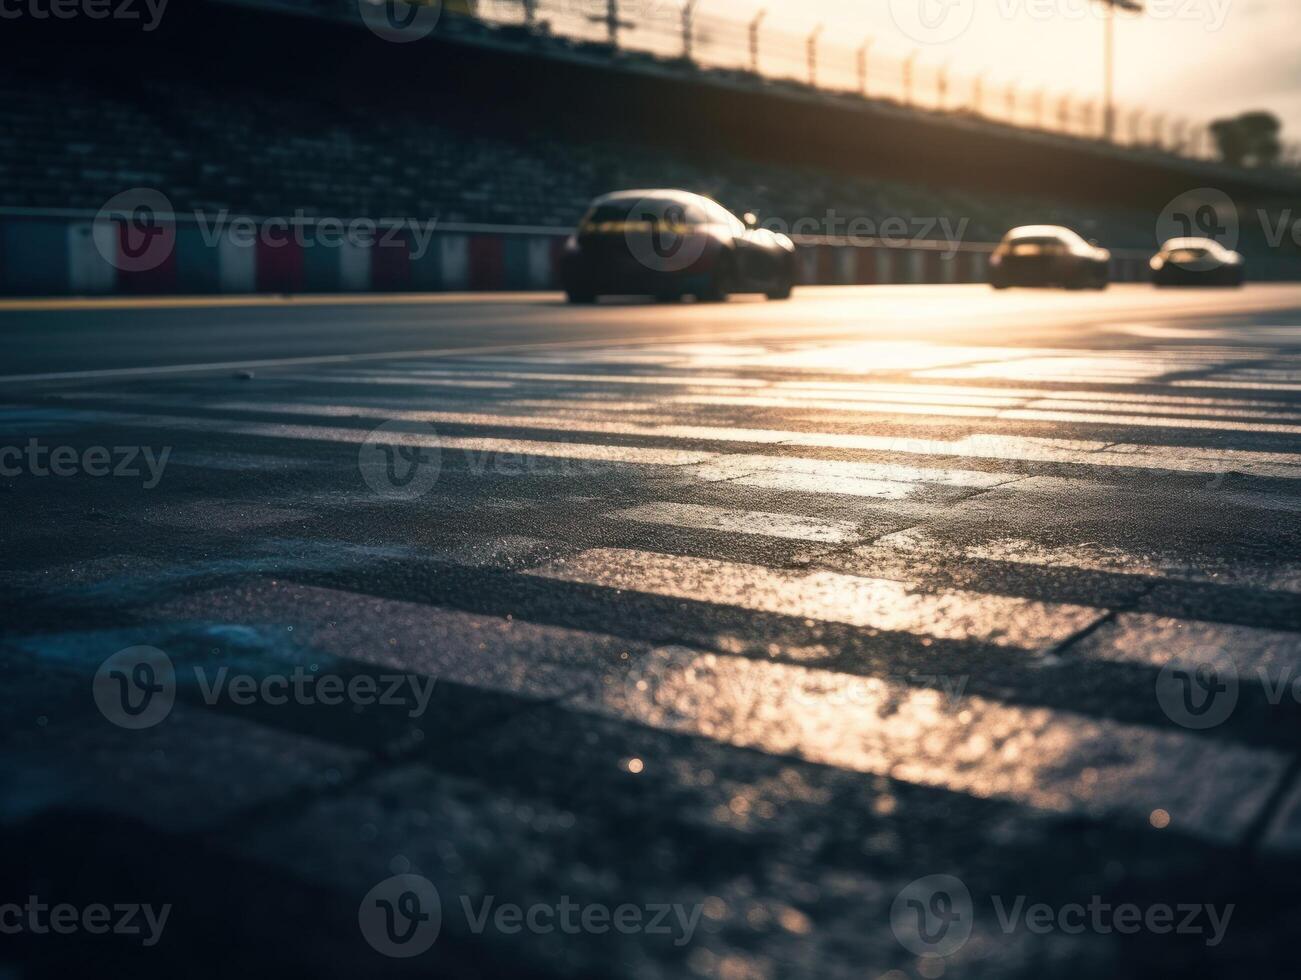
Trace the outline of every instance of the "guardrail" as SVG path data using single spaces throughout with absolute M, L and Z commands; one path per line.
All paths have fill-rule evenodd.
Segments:
M 143 234 L 123 220 L 106 220 L 91 211 L 0 208 L 0 292 L 12 296 L 71 295 L 260 294 L 549 290 L 558 288 L 559 257 L 569 228 L 421 222 L 409 220 L 266 219 L 252 216 L 154 215 Z M 795 238 L 800 251 L 803 285 L 984 282 L 992 243 L 917 240 L 908 242 L 802 235 Z M 1147 252 L 1120 249 L 1114 253 L 1113 278 L 1133 282 L 1146 277 Z

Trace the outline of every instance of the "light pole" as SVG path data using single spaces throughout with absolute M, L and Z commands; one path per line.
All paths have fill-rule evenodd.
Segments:
M 769 12 L 765 9 L 760 9 L 749 25 L 749 41 L 751 70 L 755 75 L 759 74 L 759 33 L 761 25 Z
M 949 84 L 949 68 L 952 61 L 945 61 L 938 70 L 937 79 L 938 110 L 944 111 L 946 107 Z
M 1106 7 L 1104 66 L 1104 138 L 1110 141 L 1114 141 L 1115 125 L 1114 88 L 1115 46 L 1115 12 L 1118 8 L 1131 12 L 1143 12 L 1144 8 L 1138 0 L 1096 0 Z

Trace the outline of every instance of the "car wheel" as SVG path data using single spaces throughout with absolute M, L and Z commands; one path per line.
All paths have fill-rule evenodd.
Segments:
M 705 302 L 727 302 L 734 285 L 734 277 L 730 257 L 723 253 L 719 258 L 710 274 L 708 285 L 698 299 Z
M 768 299 L 777 301 L 786 300 L 791 297 L 793 290 L 793 282 L 788 279 L 774 288 L 767 291 L 765 294 Z

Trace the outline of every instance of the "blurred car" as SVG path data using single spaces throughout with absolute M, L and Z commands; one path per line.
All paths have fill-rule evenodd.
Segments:
M 795 246 L 787 236 L 758 227 L 753 214 L 742 220 L 713 200 L 684 190 L 626 190 L 596 198 L 565 246 L 561 263 L 561 281 L 571 303 L 589 303 L 603 295 L 650 295 L 662 300 L 675 300 L 689 294 L 706 301 L 725 301 L 731 293 L 761 293 L 774 300 L 789 298 L 797 277 Z
M 1015 286 L 1055 286 L 1072 289 L 1105 289 L 1109 283 L 1111 253 L 1084 239 L 1067 227 L 1043 225 L 1014 228 L 1006 234 L 995 250 L 990 261 L 990 283 L 996 290 Z
M 1242 255 L 1209 238 L 1177 238 L 1167 241 L 1150 261 L 1153 283 L 1158 286 L 1202 285 L 1237 287 L 1245 283 L 1245 262 Z

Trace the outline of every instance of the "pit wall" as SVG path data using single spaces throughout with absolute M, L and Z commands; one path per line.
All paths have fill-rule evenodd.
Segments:
M 142 256 L 132 248 L 125 226 L 74 214 L 0 214 L 0 293 L 11 296 L 34 296 L 509 291 L 558 289 L 559 258 L 568 229 L 442 225 L 421 241 L 407 229 L 366 246 L 353 242 L 313 242 L 311 234 L 296 237 L 279 232 L 254 242 L 189 221 L 163 223 L 158 232 L 164 244 Z M 841 240 L 806 238 L 798 240 L 802 285 L 971 283 L 985 281 L 992 244 L 964 243 L 956 248 L 942 243 L 848 243 Z M 1118 251 L 1113 260 L 1113 282 L 1146 280 L 1147 254 Z

